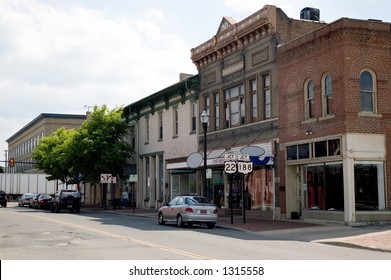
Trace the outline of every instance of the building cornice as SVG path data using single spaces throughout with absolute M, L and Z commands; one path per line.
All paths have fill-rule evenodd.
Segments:
M 208 65 L 220 60 L 234 52 L 242 50 L 248 45 L 267 37 L 268 35 L 276 32 L 276 23 L 277 11 L 275 6 L 267 5 L 262 9 L 243 20 L 235 24 L 230 18 L 223 18 L 219 28 L 218 33 L 209 40 L 195 48 L 191 49 L 191 58 L 198 70 Z
M 86 115 L 66 114 L 45 113 L 42 113 L 34 119 L 29 123 L 18 131 L 16 133 L 6 140 L 7 143 L 11 142 L 14 139 L 18 137 L 29 129 L 34 126 L 38 123 L 46 119 L 77 119 L 84 120 L 86 119 Z

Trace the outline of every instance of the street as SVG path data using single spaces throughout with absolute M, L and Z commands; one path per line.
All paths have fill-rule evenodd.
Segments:
M 65 211 L 58 213 L 47 211 L 31 209 L 27 207 L 17 207 L 17 203 L 9 203 L 8 208 L 0 208 L 0 260 L 7 260 L 179 260 L 292 260 L 391 260 L 391 253 L 355 248 L 340 247 L 314 242 L 308 242 L 305 233 L 310 234 L 310 230 L 305 229 L 301 232 L 295 231 L 290 240 L 288 233 L 253 233 L 218 227 L 209 230 L 205 227 L 179 228 L 174 225 L 159 225 L 156 219 L 142 217 L 110 214 L 103 211 L 94 211 L 83 208 L 80 214 L 72 214 Z

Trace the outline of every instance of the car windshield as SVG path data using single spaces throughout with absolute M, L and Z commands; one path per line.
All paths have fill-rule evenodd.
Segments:
M 49 199 L 52 197 L 48 195 L 41 195 L 40 198 L 43 199 Z

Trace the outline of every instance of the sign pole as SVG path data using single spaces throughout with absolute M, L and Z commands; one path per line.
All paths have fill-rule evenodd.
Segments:
M 231 172 L 230 177 L 230 181 L 229 198 L 230 215 L 231 217 L 231 224 L 233 224 L 233 197 L 232 190 L 233 192 L 232 187 L 233 179 L 233 175 Z

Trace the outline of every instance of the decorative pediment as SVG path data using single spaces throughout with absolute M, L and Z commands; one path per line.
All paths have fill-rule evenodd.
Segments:
M 220 24 L 217 32 L 216 35 L 226 30 L 235 24 L 236 24 L 236 21 L 231 17 L 223 17 L 223 18 Z

